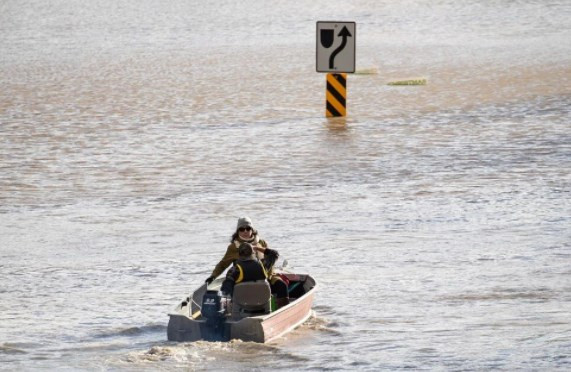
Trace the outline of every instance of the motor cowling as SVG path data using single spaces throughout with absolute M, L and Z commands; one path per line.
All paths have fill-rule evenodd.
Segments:
M 207 291 L 203 297 L 201 311 L 202 316 L 208 320 L 218 320 L 224 317 L 225 310 L 223 305 L 222 296 L 219 291 Z
M 203 338 L 208 341 L 221 341 L 226 339 L 229 335 L 224 325 L 227 303 L 227 299 L 218 291 L 208 291 L 203 295 L 201 313 L 204 318 L 207 321 L 201 325 L 201 331 Z

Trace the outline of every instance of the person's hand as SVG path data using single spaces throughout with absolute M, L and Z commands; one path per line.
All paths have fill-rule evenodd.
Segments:
M 254 246 L 253 248 L 257 251 L 261 253 L 264 253 L 266 249 L 265 247 L 259 246 Z
M 214 278 L 212 277 L 208 277 L 205 281 L 206 284 L 209 285 L 213 282 Z

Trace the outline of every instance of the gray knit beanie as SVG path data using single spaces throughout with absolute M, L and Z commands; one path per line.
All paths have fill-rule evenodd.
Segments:
M 237 225 L 236 231 L 237 230 L 242 227 L 252 227 L 250 228 L 254 229 L 252 222 L 250 218 L 246 216 L 242 217 L 241 216 L 238 220 Z

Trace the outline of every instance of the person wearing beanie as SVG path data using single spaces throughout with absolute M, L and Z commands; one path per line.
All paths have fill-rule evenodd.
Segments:
M 258 233 L 249 217 L 245 216 L 238 218 L 236 229 L 231 238 L 230 243 L 227 248 L 225 254 L 215 267 L 211 274 L 205 281 L 208 285 L 227 269 L 231 265 L 239 259 L 239 248 L 242 243 L 248 243 L 253 247 L 255 258 L 263 260 L 265 251 L 268 247 L 267 242 L 259 237 Z M 277 275 L 273 271 L 273 262 L 268 271 L 268 275 L 272 291 L 280 301 L 282 305 L 289 303 L 287 284 Z M 277 260 L 277 256 L 274 261 Z
M 225 254 L 215 267 L 210 276 L 205 282 L 210 283 L 220 275 L 233 263 L 239 258 L 239 254 L 238 250 L 240 245 L 243 243 L 250 243 L 254 247 L 266 247 L 268 246 L 265 240 L 261 239 L 258 235 L 258 231 L 254 227 L 252 221 L 249 217 L 239 217 L 236 228 L 231 238 Z M 264 257 L 256 250 L 256 254 L 259 259 Z

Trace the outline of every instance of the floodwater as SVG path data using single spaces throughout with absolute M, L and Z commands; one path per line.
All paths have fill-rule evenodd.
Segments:
M 571 370 L 571 4 L 567 1 L 324 1 L 140 1 L 5 0 L 0 5 L 0 370 L 401 370 Z M 296 271 L 313 274 L 319 284 L 314 306 L 315 316 L 297 330 L 272 343 L 173 343 L 166 340 L 167 313 L 190 291 L 202 283 L 220 259 L 240 215 L 250 215 L 262 235 Z M 374 73 L 348 75 L 348 118 L 325 119 L 325 75 L 315 72 L 315 22 L 328 20 L 357 22 L 357 69 Z M 425 77 L 426 86 L 387 86 L 391 80 Z

